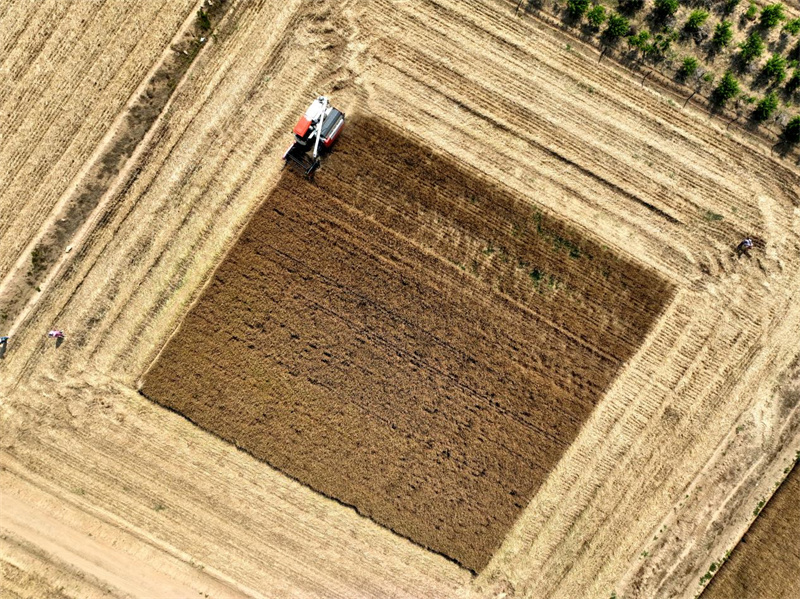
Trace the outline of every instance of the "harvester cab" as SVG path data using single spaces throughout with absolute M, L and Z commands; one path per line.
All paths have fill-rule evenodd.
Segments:
M 328 97 L 321 96 L 313 101 L 294 128 L 295 141 L 287 150 L 284 155 L 285 163 L 291 163 L 299 167 L 309 179 L 313 177 L 313 173 L 320 165 L 319 152 L 323 149 L 329 149 L 337 138 L 344 124 L 345 114 L 331 106 Z

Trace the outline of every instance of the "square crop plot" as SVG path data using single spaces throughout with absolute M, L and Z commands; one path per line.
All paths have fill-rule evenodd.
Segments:
M 476 571 L 484 567 L 517 517 L 564 452 L 619 369 L 635 351 L 674 290 L 656 274 L 623 259 L 493 185 L 479 179 L 372 118 L 353 119 L 312 185 L 287 170 L 217 271 L 205 292 L 144 378 L 143 393 L 315 489 L 352 506 L 375 521 Z

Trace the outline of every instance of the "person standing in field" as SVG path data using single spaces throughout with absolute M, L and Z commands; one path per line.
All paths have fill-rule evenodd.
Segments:
M 736 249 L 737 257 L 739 257 L 743 254 L 749 255 L 749 251 L 752 249 L 753 245 L 752 239 L 749 237 L 747 237 L 739 243 Z

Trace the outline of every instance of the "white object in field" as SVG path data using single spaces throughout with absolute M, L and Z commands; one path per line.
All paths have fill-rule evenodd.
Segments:
M 319 118 L 319 124 L 317 128 L 317 135 L 314 147 L 313 154 L 313 158 L 316 159 L 318 155 L 318 149 L 319 143 L 321 136 L 325 114 L 328 104 L 328 98 L 324 96 L 320 96 L 315 102 L 321 102 L 321 106 Z M 312 102 L 312 107 L 314 104 Z

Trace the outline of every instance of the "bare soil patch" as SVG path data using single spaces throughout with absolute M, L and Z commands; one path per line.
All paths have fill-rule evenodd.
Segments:
M 671 295 L 671 287 L 655 274 L 617 256 L 372 119 L 360 119 L 352 124 L 313 185 L 286 171 L 217 272 L 205 292 L 144 379 L 143 393 L 321 492 L 338 499 L 393 530 L 472 569 L 480 570 L 573 438 L 623 362 L 630 357 Z

